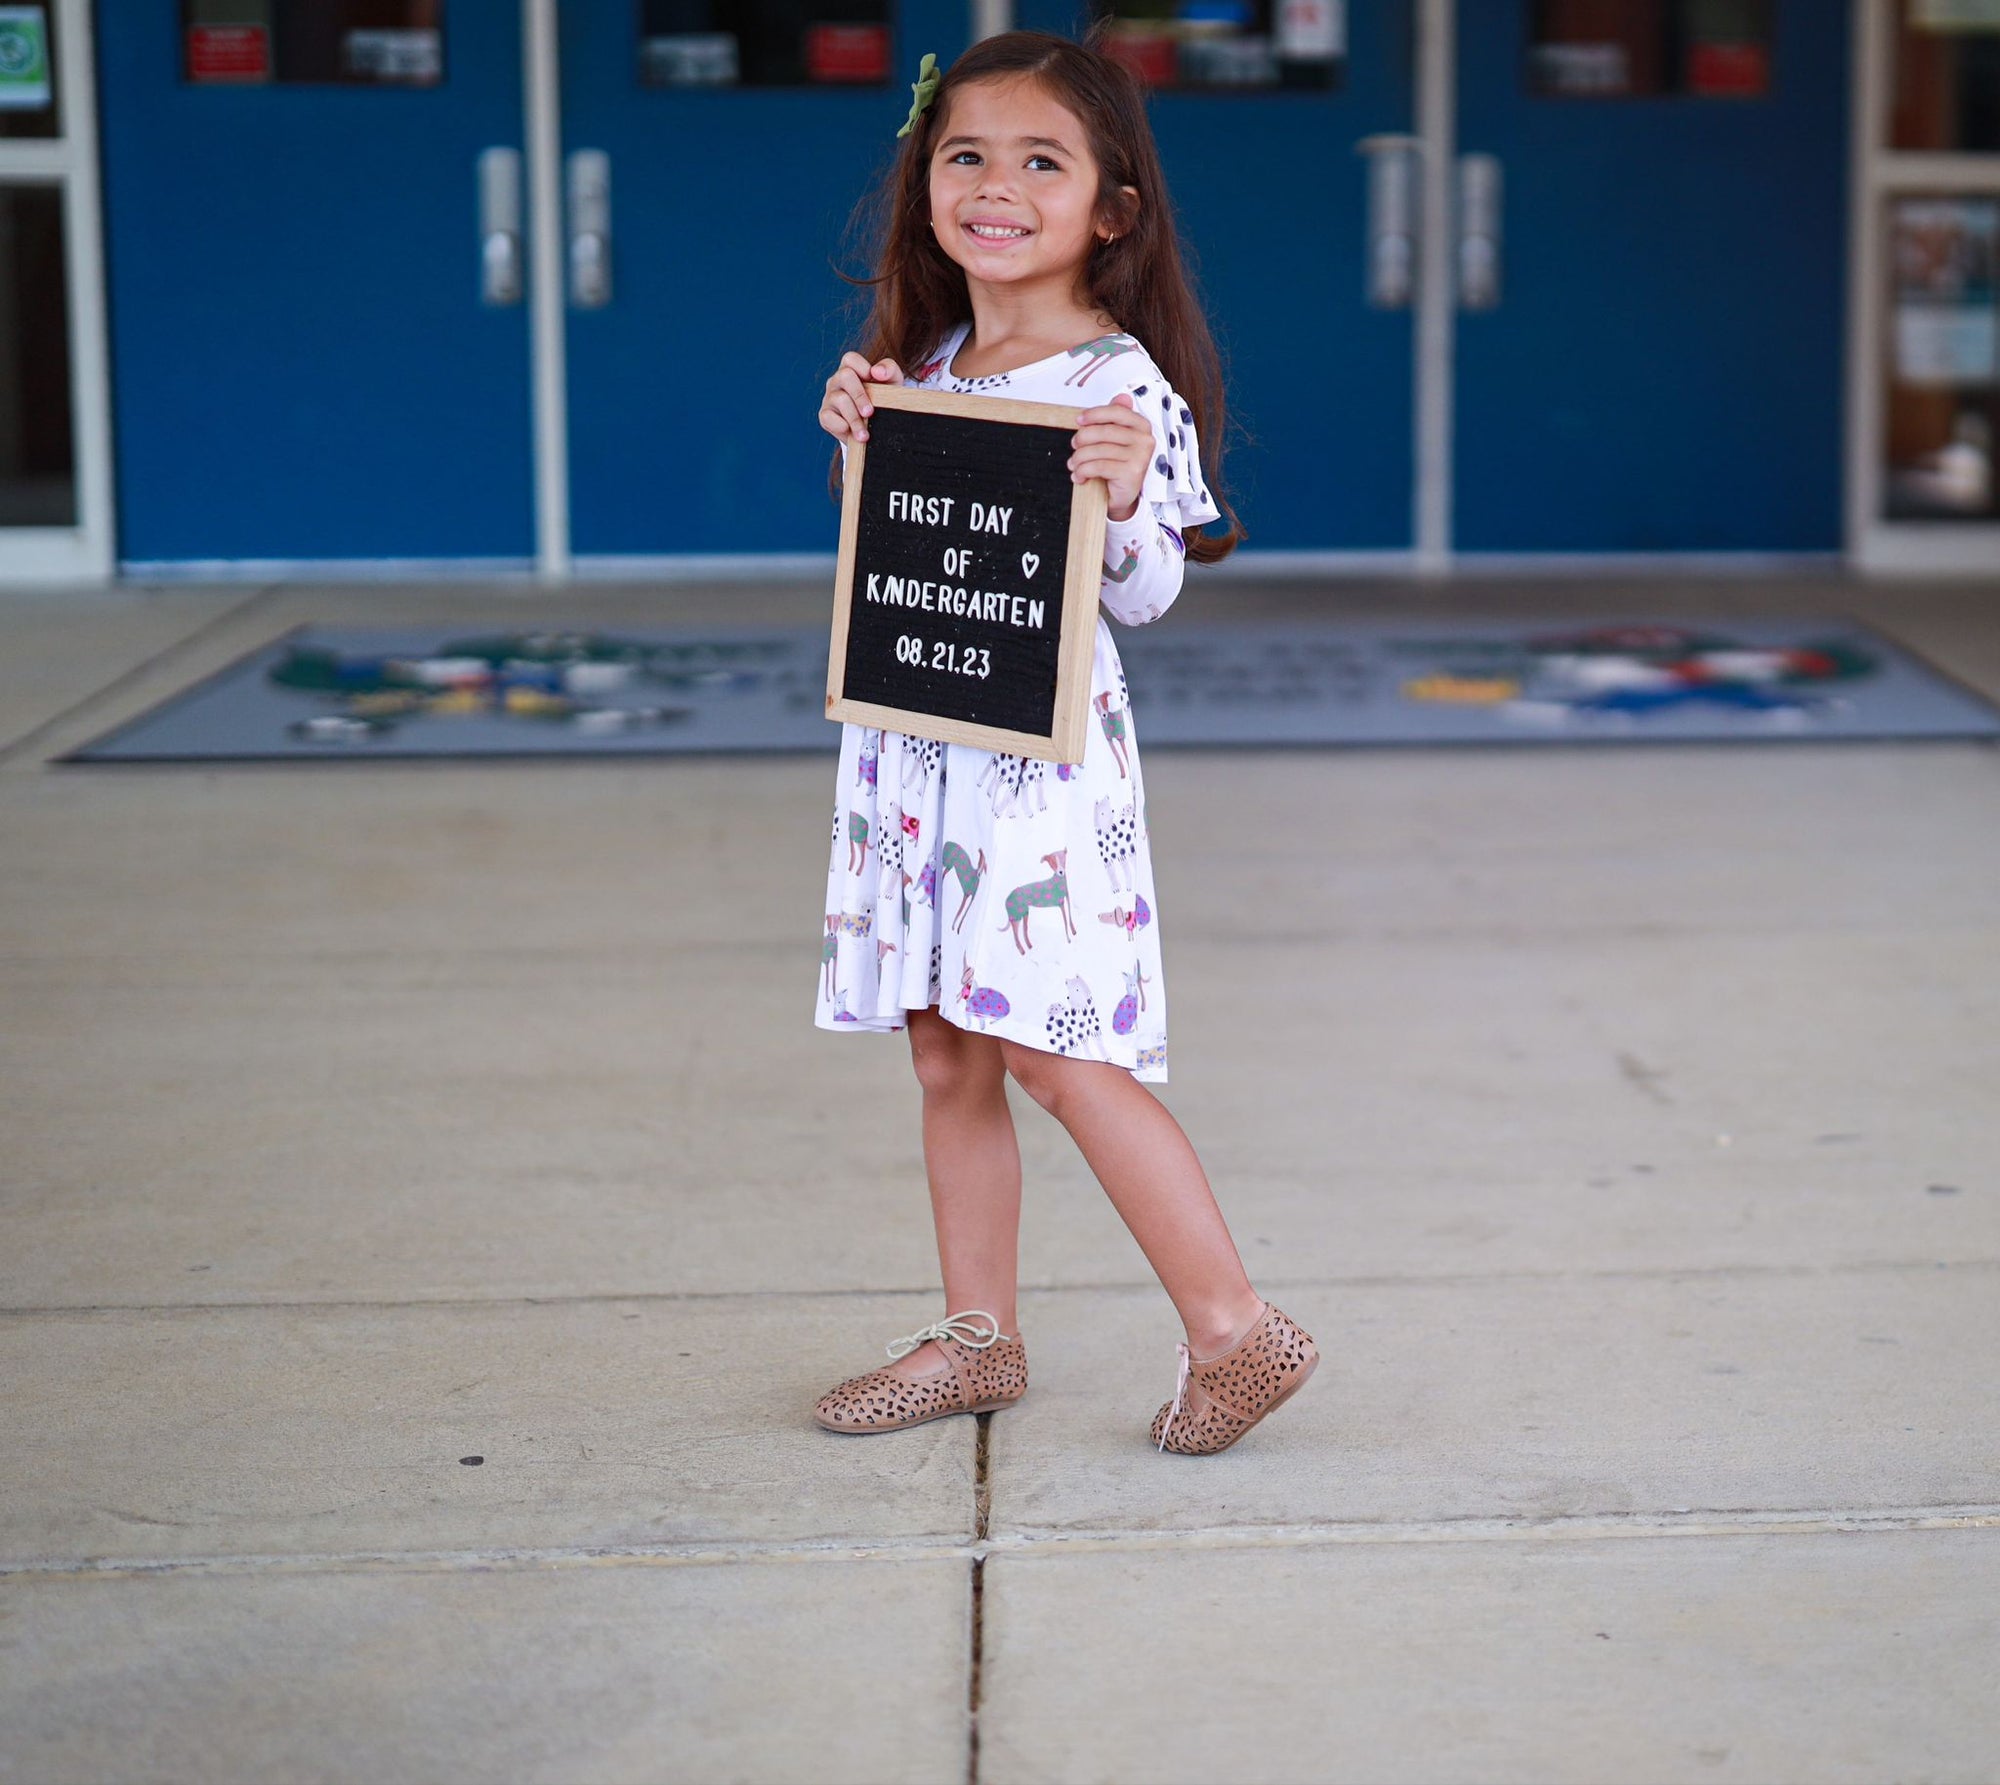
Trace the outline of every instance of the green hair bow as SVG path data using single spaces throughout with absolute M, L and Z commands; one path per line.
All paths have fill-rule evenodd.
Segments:
M 913 99 L 907 120 L 896 134 L 899 139 L 916 127 L 922 114 L 933 101 L 941 81 L 934 53 L 926 52 L 921 59 L 918 78 L 912 85 Z

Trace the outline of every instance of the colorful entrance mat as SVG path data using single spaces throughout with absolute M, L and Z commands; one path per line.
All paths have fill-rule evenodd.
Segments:
M 1331 621 L 1314 626 L 1178 623 L 1118 632 L 1141 738 L 1148 747 L 1938 738 L 2000 737 L 2000 710 L 1871 630 L 1844 619 L 1676 625 L 1609 619 L 1593 623 Z M 521 630 L 486 633 L 300 628 L 61 759 L 77 763 L 833 750 L 838 732 L 823 717 L 826 635 L 821 629 L 719 631 Z

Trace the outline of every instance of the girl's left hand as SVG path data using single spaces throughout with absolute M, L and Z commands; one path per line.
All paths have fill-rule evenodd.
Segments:
M 1107 405 L 1082 410 L 1068 463 L 1074 483 L 1095 476 L 1106 481 L 1109 518 L 1118 521 L 1128 521 L 1136 511 L 1147 471 L 1156 453 L 1156 441 L 1150 421 L 1138 414 L 1132 397 L 1122 391 Z

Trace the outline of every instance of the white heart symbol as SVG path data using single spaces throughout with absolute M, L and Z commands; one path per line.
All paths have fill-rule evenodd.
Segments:
M 1041 560 L 1037 554 L 1029 552 L 1023 554 L 1021 560 L 1024 576 L 1032 578 L 1039 566 Z

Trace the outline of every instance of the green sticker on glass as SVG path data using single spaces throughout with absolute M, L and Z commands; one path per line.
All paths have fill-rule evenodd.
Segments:
M 44 109 L 50 104 L 48 44 L 45 8 L 41 6 L 0 6 L 0 109 Z

